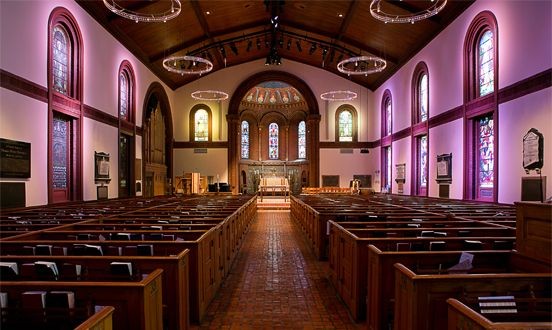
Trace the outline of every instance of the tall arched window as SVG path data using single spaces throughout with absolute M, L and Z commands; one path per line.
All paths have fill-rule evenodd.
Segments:
M 71 44 L 66 30 L 62 24 L 56 24 L 53 29 L 52 36 L 53 34 L 52 53 L 52 67 L 53 87 L 55 91 L 67 95 L 69 91 L 70 81 L 70 64 L 69 55 L 71 51 Z
M 383 95 L 382 99 L 381 108 L 381 180 L 381 191 L 390 193 L 392 189 L 392 182 L 391 180 L 392 176 L 391 172 L 392 166 L 392 115 L 392 99 L 390 90 L 386 90 Z
M 272 122 L 269 126 L 269 159 L 274 160 L 278 159 L 279 157 L 279 129 L 278 124 Z
M 298 127 L 298 158 L 301 159 L 305 159 L 306 157 L 306 125 L 305 121 L 300 121 Z
M 207 106 L 203 104 L 198 104 L 191 109 L 190 116 L 190 141 L 197 142 L 208 142 L 212 140 L 211 138 L 212 134 L 211 130 L 212 122 L 211 109 Z
M 128 75 L 125 71 L 121 71 L 119 75 L 119 117 L 124 120 L 129 120 L 129 104 L 130 98 L 129 99 L 130 90 L 129 92 L 130 86 Z
M 342 105 L 337 109 L 335 123 L 336 121 L 336 142 L 357 142 L 357 115 L 356 111 L 352 106 L 348 105 Z
M 484 11 L 476 16 L 468 29 L 464 45 L 464 63 L 465 67 L 464 86 L 465 109 L 464 124 L 465 129 L 464 140 L 466 146 L 464 182 L 464 198 L 485 201 L 497 201 L 497 171 L 498 129 L 497 125 L 498 121 L 497 100 L 496 94 L 498 89 L 498 39 L 496 17 L 490 11 Z
M 83 52 L 82 37 L 77 22 L 70 12 L 61 7 L 56 7 L 50 15 L 48 25 L 48 110 L 48 181 L 48 203 L 64 202 L 74 200 L 82 200 L 82 124 L 83 120 L 82 85 L 82 56 Z
M 385 103 L 385 135 L 390 135 L 392 132 L 392 107 L 391 98 L 388 98 Z
M 244 159 L 249 159 L 249 145 L 250 147 L 249 138 L 249 122 L 245 120 L 241 122 L 241 158 Z
M 429 113 L 429 79 L 428 66 L 423 62 L 419 62 L 415 69 L 412 80 L 412 134 L 411 138 L 412 142 L 412 174 L 413 178 L 412 183 L 412 195 L 428 196 L 428 180 L 429 174 L 428 161 L 429 129 L 428 125 Z
M 129 61 L 125 60 L 121 63 L 118 74 L 119 88 L 118 100 L 119 110 L 119 156 L 118 160 L 119 168 L 118 175 L 119 197 L 126 197 L 134 195 L 134 181 L 135 139 L 135 101 L 135 89 L 134 72 Z

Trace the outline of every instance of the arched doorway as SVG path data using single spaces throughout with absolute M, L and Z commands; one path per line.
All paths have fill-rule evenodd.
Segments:
M 167 194 L 168 182 L 167 178 L 172 178 L 173 166 L 172 167 L 173 149 L 173 134 L 172 115 L 168 98 L 162 86 L 159 83 L 155 82 L 150 85 L 146 94 L 143 111 L 143 119 L 142 150 L 144 179 L 143 186 L 143 195 L 149 197 Z
M 244 109 L 243 101 L 249 91 L 257 85 L 267 82 L 280 82 L 291 86 L 298 91 L 303 98 L 305 104 L 303 117 L 306 125 L 306 155 L 305 160 L 300 162 L 303 169 L 298 173 L 307 172 L 306 186 L 319 186 L 319 129 L 320 117 L 317 100 L 308 85 L 301 79 L 289 73 L 278 71 L 267 71 L 255 74 L 240 84 L 231 98 L 227 117 L 228 127 L 228 178 L 233 193 L 237 193 L 240 189 L 240 167 L 243 162 L 241 158 L 241 132 L 243 119 L 252 120 L 254 115 L 250 109 Z M 284 109 L 269 109 L 267 115 L 256 122 L 261 125 L 280 122 L 288 124 L 298 120 L 288 107 Z M 251 160 L 250 165 L 264 167 L 268 151 L 255 149 L 260 156 Z M 263 126 L 252 125 L 251 131 L 260 141 L 256 148 L 264 148 Z M 280 158 L 268 164 L 272 166 L 282 166 L 284 170 L 290 165 L 289 158 Z M 286 133 L 286 139 L 295 135 Z M 275 117 L 272 121 L 265 118 Z M 277 117 L 283 117 L 284 119 L 278 120 Z

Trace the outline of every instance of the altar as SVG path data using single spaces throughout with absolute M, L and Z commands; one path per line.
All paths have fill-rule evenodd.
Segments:
M 290 195 L 290 187 L 288 178 L 284 177 L 261 177 L 259 185 L 259 193 L 260 201 L 263 202 L 263 194 L 270 193 L 274 195 L 277 193 L 283 193 L 285 202 Z

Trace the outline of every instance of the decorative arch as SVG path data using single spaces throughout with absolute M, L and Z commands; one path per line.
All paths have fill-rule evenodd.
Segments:
M 210 107 L 205 104 L 197 104 L 190 109 L 189 122 L 189 142 L 195 142 L 195 135 L 196 131 L 195 129 L 196 125 L 196 121 L 195 114 L 200 110 L 204 110 L 207 112 L 208 120 L 208 142 L 212 142 L 212 112 Z
M 347 111 L 351 113 L 352 117 L 352 125 L 351 129 L 352 129 L 351 135 L 352 141 L 348 142 L 358 142 L 358 116 L 357 111 L 353 105 L 347 104 L 343 104 L 336 109 L 335 118 L 335 142 L 343 142 L 340 139 L 340 118 L 341 114 Z
M 229 182 L 233 192 L 237 194 L 239 183 L 240 137 L 239 131 L 240 129 L 240 105 L 241 101 L 249 90 L 259 84 L 266 81 L 282 81 L 296 88 L 303 96 L 308 108 L 308 112 L 306 120 L 307 128 L 307 143 L 310 147 L 306 150 L 309 161 L 308 166 L 308 183 L 304 183 L 309 186 L 319 186 L 319 132 L 320 114 L 316 97 L 310 88 L 303 80 L 292 74 L 280 71 L 264 71 L 253 75 L 241 83 L 237 88 L 230 100 L 227 118 L 228 124 L 228 172 Z
M 47 72 L 48 100 L 48 203 L 52 203 L 82 200 L 83 196 L 82 152 L 83 110 L 83 38 L 75 17 L 65 8 L 56 6 L 51 12 L 48 22 Z M 54 87 L 54 29 L 57 25 L 61 27 L 66 38 L 66 63 L 62 64 L 66 67 L 63 89 Z
M 146 127 L 147 120 L 155 109 L 159 107 L 164 120 L 165 136 L 165 155 L 164 159 L 166 168 L 166 178 L 171 179 L 173 178 L 173 131 L 172 114 L 168 97 L 162 85 L 158 82 L 153 82 L 148 88 L 144 98 L 142 116 L 143 129 L 142 154 L 143 155 L 142 170 L 146 177 L 148 168 L 151 164 L 148 164 L 146 156 L 146 145 L 149 141 L 146 141 Z

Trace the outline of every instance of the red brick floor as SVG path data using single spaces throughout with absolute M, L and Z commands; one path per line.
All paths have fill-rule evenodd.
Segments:
M 228 277 L 209 307 L 202 323 L 197 329 L 241 329 L 261 328 L 300 329 L 360 329 L 363 325 L 354 323 L 327 279 L 324 263 L 317 261 L 307 245 L 299 229 L 293 224 L 288 211 L 259 211 Z

